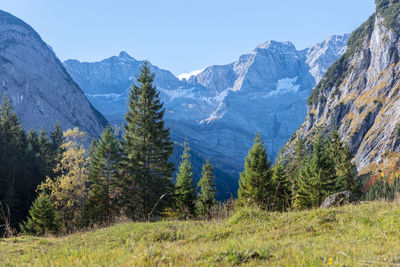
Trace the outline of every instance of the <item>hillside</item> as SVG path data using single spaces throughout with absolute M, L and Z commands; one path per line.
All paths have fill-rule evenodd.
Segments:
M 39 130 L 42 126 L 48 132 L 52 131 L 57 120 L 63 129 L 77 127 L 86 132 L 92 137 L 100 135 L 107 121 L 91 104 L 77 84 L 75 83 L 53 51 L 41 38 L 35 30 L 23 21 L 6 12 L 0 10 L 0 96 L 6 93 L 11 98 L 17 114 L 26 131 L 33 127 Z
M 400 48 L 400 32 L 399 13 L 400 3 L 396 1 L 390 1 L 378 0 L 376 12 L 362 26 L 352 33 L 348 43 L 348 50 L 327 72 L 320 82 L 313 90 L 308 100 L 308 110 L 306 119 L 284 148 L 281 155 L 284 157 L 292 152 L 296 141 L 300 138 L 310 143 L 314 135 L 319 131 L 326 132 L 332 129 L 337 128 L 343 140 L 349 145 L 359 170 L 363 169 L 372 163 L 381 161 L 387 152 L 398 152 L 400 148 L 400 96 L 399 92 L 400 82 L 400 66 L 399 62 Z
M 355 206 L 348 206 L 332 209 L 317 209 L 309 211 L 284 213 L 265 213 L 258 210 L 243 210 L 233 215 L 229 220 L 211 221 L 166 222 L 148 223 L 127 223 L 91 232 L 74 234 L 69 236 L 57 238 L 20 237 L 0 240 L 0 262 L 6 266 L 130 266 L 136 265 L 167 266 L 224 266 L 244 264 L 251 266 L 275 266 L 279 265 L 314 266 L 328 265 L 341 266 L 390 266 L 399 264 L 400 207 L 396 204 L 383 202 L 371 202 Z

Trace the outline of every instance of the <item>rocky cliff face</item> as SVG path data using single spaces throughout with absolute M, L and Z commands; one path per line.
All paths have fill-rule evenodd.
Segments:
M 76 83 L 72 79 L 51 49 L 29 25 L 8 13 L 0 11 L 0 95 L 7 93 L 12 100 L 16 111 L 25 129 L 44 127 L 47 132 L 52 131 L 56 121 L 60 123 L 63 129 L 71 128 L 77 126 L 91 136 L 98 136 L 106 122 L 105 118 L 92 106 Z
M 310 67 L 310 72 L 315 79 L 317 83 L 321 80 L 323 76 L 328 69 L 346 50 L 347 46 L 347 42 L 351 34 L 345 34 L 343 35 L 334 35 L 322 42 L 318 44 L 303 51 L 305 54 L 307 59 L 306 62 Z
M 347 36 L 333 37 L 315 47 L 300 51 L 296 49 L 292 43 L 271 41 L 261 44 L 248 54 L 240 56 L 237 61 L 227 65 L 211 66 L 196 75 L 179 80 L 169 72 L 151 66 L 156 75 L 155 83 L 160 92 L 166 108 L 166 124 L 171 128 L 174 140 L 180 142 L 187 138 L 194 151 L 203 159 L 210 157 L 219 170 L 229 171 L 225 176 L 229 181 L 231 193 L 236 191 L 238 175 L 243 166 L 243 160 L 252 144 L 256 132 L 261 133 L 271 159 L 274 160 L 279 150 L 303 121 L 307 112 L 306 99 L 315 85 L 319 75 L 324 72 L 330 62 L 338 58 L 346 49 L 345 43 Z M 124 53 L 96 63 L 84 63 L 74 60 L 69 60 L 64 63 L 71 76 L 78 82 L 94 105 L 113 122 L 120 123 L 126 110 L 126 104 L 128 89 L 138 71 L 138 66 L 142 63 Z
M 318 85 L 313 91 L 308 100 L 308 107 L 307 118 L 283 150 L 282 157 L 291 153 L 295 142 L 299 138 L 303 138 L 310 142 L 317 131 L 326 131 L 330 129 L 337 128 L 344 141 L 348 143 L 354 155 L 354 161 L 360 170 L 361 169 L 376 161 L 380 161 L 388 151 L 400 151 L 400 66 L 399 62 L 400 48 L 400 28 L 399 17 L 400 3 L 396 1 L 390 1 L 378 0 L 376 13 L 365 23 L 351 35 L 348 44 L 348 50 L 327 72 Z

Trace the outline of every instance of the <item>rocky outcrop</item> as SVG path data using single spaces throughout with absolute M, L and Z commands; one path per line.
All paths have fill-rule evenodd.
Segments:
M 58 121 L 64 129 L 78 127 L 92 136 L 99 136 L 107 121 L 91 104 L 79 87 L 70 76 L 52 50 L 31 27 L 19 19 L 4 11 L 0 11 L 0 95 L 6 93 L 11 99 L 24 128 L 27 130 L 33 127 L 37 129 L 43 127 L 48 132 L 53 130 L 54 125 Z
M 359 199 L 352 193 L 348 191 L 342 191 L 344 192 L 339 192 L 331 195 L 326 198 L 320 206 L 320 208 L 328 208 L 341 206 L 351 204 L 357 204 L 359 203 Z
M 387 152 L 400 151 L 400 66 L 399 62 L 400 48 L 400 31 L 399 14 L 400 4 L 396 2 L 377 0 L 377 12 L 365 23 L 351 35 L 348 44 L 348 50 L 327 72 L 318 85 L 312 92 L 308 100 L 308 112 L 306 120 L 282 151 L 282 158 L 290 154 L 297 139 L 302 138 L 311 143 L 314 134 L 318 131 L 328 131 L 333 128 L 337 128 L 342 138 L 349 146 L 354 156 L 354 160 L 359 170 L 376 161 L 380 161 Z

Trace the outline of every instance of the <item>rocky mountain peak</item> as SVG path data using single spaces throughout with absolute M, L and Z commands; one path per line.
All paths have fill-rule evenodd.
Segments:
M 48 132 L 52 130 L 57 120 L 64 129 L 78 127 L 92 136 L 99 136 L 107 121 L 97 110 L 93 108 L 78 85 L 74 82 L 52 50 L 28 24 L 6 12 L 0 10 L 0 95 L 6 93 L 11 98 L 16 111 L 25 129 L 35 128 L 39 130 L 42 126 Z
M 258 45 L 255 50 L 256 51 L 260 49 L 268 49 L 277 51 L 281 52 L 286 51 L 295 51 L 296 49 L 296 48 L 292 42 L 288 41 L 280 42 L 272 40 L 271 40 L 269 41 L 268 41 Z
M 122 51 L 120 52 L 118 57 L 121 59 L 131 60 L 133 61 L 137 61 L 125 51 Z

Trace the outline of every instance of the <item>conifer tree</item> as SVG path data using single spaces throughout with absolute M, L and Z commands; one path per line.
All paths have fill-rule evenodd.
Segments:
M 312 154 L 308 156 L 303 166 L 300 170 L 297 179 L 297 190 L 294 202 L 295 208 L 303 209 L 307 208 L 318 207 L 327 196 L 336 192 L 336 177 L 334 163 L 329 153 L 329 144 L 326 139 L 320 134 L 318 134 L 317 139 L 313 145 L 313 150 Z
M 307 157 L 307 153 L 306 149 L 305 142 L 304 140 L 299 138 L 296 142 L 295 147 L 295 152 L 292 159 L 289 164 L 287 168 L 288 170 L 288 179 L 290 183 L 292 196 L 291 198 L 293 199 L 297 191 L 297 183 L 296 183 L 299 172 L 301 168 L 304 164 L 305 160 Z
M 291 206 L 291 185 L 288 178 L 285 168 L 280 164 L 276 164 L 273 168 L 272 182 L 273 182 L 274 193 L 273 200 L 274 198 L 273 205 L 273 209 L 279 211 L 284 211 L 288 210 Z
M 200 193 L 197 199 L 197 212 L 199 216 L 210 218 L 211 212 L 213 207 L 216 203 L 216 186 L 214 182 L 215 177 L 213 173 L 213 166 L 211 165 L 209 160 L 207 160 L 202 169 L 202 176 L 197 185 L 200 189 Z
M 46 176 L 53 177 L 53 171 L 56 165 L 56 158 L 57 158 L 56 154 L 52 149 L 52 144 L 50 143 L 44 128 L 41 128 L 38 139 L 38 156 L 39 166 L 41 174 L 41 181 L 45 180 Z
M 352 158 L 351 154 L 348 148 L 340 139 L 339 133 L 335 130 L 331 132 L 330 141 L 329 152 L 334 164 L 336 176 L 336 191 L 350 191 L 358 195 L 360 188 L 360 183 L 356 180 L 357 172 L 355 164 L 351 162 Z
M 44 195 L 40 194 L 36 200 L 34 201 L 32 206 L 29 211 L 29 216 L 27 221 L 19 225 L 23 233 L 30 235 L 39 235 L 37 236 L 48 234 L 53 234 L 57 233 L 59 227 L 56 212 L 54 207 L 51 201 Z
M 39 146 L 38 137 L 35 129 L 31 128 L 27 136 L 26 160 L 29 176 L 28 183 L 29 191 L 24 193 L 29 194 L 29 202 L 31 202 L 35 199 L 36 195 L 36 188 L 44 179 L 40 166 L 39 151 Z
M 89 194 L 87 207 L 86 209 L 89 223 L 104 223 L 112 221 L 118 213 L 118 204 L 119 172 L 119 165 L 120 157 L 119 153 L 118 142 L 110 126 L 108 125 L 102 134 L 101 139 L 97 142 L 93 142 L 90 150 L 91 158 L 91 164 L 89 170 Z
M 60 175 L 60 172 L 55 172 L 56 167 L 59 162 L 60 156 L 64 151 L 62 147 L 63 141 L 63 132 L 59 122 L 56 122 L 53 132 L 51 132 L 50 137 L 49 144 L 51 163 L 49 167 L 51 171 L 48 175 L 51 178 L 53 178 Z
M 195 215 L 196 194 L 196 190 L 194 184 L 193 178 L 193 174 L 190 159 L 190 148 L 185 140 L 184 146 L 184 150 L 181 158 L 182 160 L 178 169 L 176 181 L 175 197 L 175 201 L 176 207 L 178 214 L 184 218 L 194 217 Z
M 264 209 L 270 209 L 272 202 L 272 195 L 273 191 L 271 178 L 272 178 L 271 164 L 268 158 L 267 153 L 259 134 L 257 134 L 254 140 L 254 144 L 245 160 L 244 171 L 240 175 L 238 195 L 238 201 L 240 205 L 251 205 L 255 204 Z
M 11 101 L 7 95 L 3 95 L 0 107 L 0 201 L 4 207 L 9 207 L 11 212 L 11 226 L 16 227 L 19 221 L 25 217 L 30 205 L 30 197 L 29 178 L 27 172 L 29 168 L 27 165 L 26 156 L 27 140 L 26 135 L 13 108 Z
M 170 138 L 169 129 L 165 127 L 163 117 L 165 111 L 161 102 L 159 93 L 153 83 L 155 75 L 151 73 L 149 64 L 146 62 L 141 67 L 140 74 L 137 78 L 138 85 L 132 84 L 129 95 L 128 104 L 128 110 L 125 116 L 126 123 L 124 127 L 123 141 L 121 142 L 122 154 L 121 166 L 123 173 L 123 193 L 122 195 L 126 209 L 127 215 L 135 219 L 148 220 L 152 216 L 159 216 L 164 209 L 170 204 L 169 198 L 173 193 L 173 185 L 171 180 L 173 169 L 173 164 L 169 161 L 173 148 L 173 144 Z
M 63 142 L 63 132 L 59 123 L 57 121 L 54 127 L 54 131 L 53 131 L 50 136 L 51 142 L 51 146 L 53 151 L 56 155 L 62 151 L 61 147 Z

